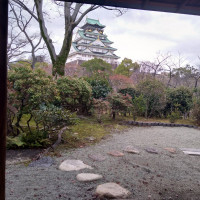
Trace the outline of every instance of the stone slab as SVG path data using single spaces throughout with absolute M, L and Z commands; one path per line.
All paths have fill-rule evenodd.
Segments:
M 158 151 L 156 149 L 152 148 L 146 148 L 145 150 L 149 153 L 154 154 L 158 154 Z
M 180 148 L 180 150 L 185 151 L 198 152 L 200 152 L 200 149 L 186 148 Z
M 110 155 L 116 157 L 121 157 L 125 155 L 121 152 L 117 151 L 112 151 L 107 153 Z
M 36 160 L 34 161 L 29 164 L 29 167 L 49 167 L 54 164 L 54 159 L 53 159 L 49 156 L 45 156 L 41 158 L 42 159 Z
M 163 148 L 166 150 L 171 153 L 176 153 L 176 149 L 172 148 Z
M 101 197 L 114 198 L 127 198 L 130 194 L 130 192 L 126 189 L 122 187 L 118 184 L 111 182 L 109 183 L 107 183 L 97 186 L 96 190 L 96 194 Z
M 92 167 L 83 163 L 83 161 L 79 160 L 66 160 L 64 161 L 60 164 L 59 169 L 63 171 L 76 171 L 87 168 L 89 169 L 93 169 Z
M 77 178 L 78 181 L 85 182 L 93 181 L 98 180 L 103 178 L 103 176 L 98 174 L 86 173 L 82 173 L 78 174 L 76 178 Z
M 184 151 L 182 152 L 188 155 L 200 156 L 200 152 L 190 151 Z
M 106 158 L 100 154 L 89 154 L 88 157 L 94 161 L 99 161 L 100 162 L 106 160 Z
M 139 154 L 140 153 L 139 150 L 131 146 L 127 146 L 124 150 L 126 152 L 135 154 Z

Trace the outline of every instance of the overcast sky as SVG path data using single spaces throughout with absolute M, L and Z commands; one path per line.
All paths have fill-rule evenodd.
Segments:
M 191 63 L 194 64 L 198 63 L 198 56 L 200 56 L 200 16 L 196 16 L 177 14 L 159 12 L 136 10 L 130 10 L 120 17 L 116 17 L 113 11 L 109 11 L 102 9 L 91 12 L 87 16 L 90 18 L 99 19 L 101 23 L 105 25 L 105 34 L 107 34 L 109 39 L 114 42 L 112 46 L 118 49 L 115 53 L 122 58 L 119 59 L 121 60 L 126 57 L 130 58 L 134 61 L 138 61 L 153 60 L 158 52 L 166 53 L 169 52 L 175 56 L 179 53 Z M 56 49 L 59 50 L 62 42 L 64 26 L 64 21 L 55 18 L 55 21 L 48 24 L 52 32 L 52 38 L 56 43 Z M 83 25 L 85 18 L 82 23 Z

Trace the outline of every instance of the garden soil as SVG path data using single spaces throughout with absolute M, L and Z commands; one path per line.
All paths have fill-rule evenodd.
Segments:
M 114 182 L 129 190 L 131 194 L 128 199 L 141 200 L 149 200 L 153 199 L 158 200 L 200 200 L 200 156 L 191 156 L 183 153 L 179 148 L 187 148 L 200 149 L 200 131 L 196 129 L 175 127 L 133 127 L 127 131 L 118 133 L 113 133 L 111 136 L 97 144 L 87 147 L 69 150 L 63 150 L 60 157 L 54 157 L 54 164 L 49 167 L 30 167 L 21 162 L 38 153 L 33 150 L 28 150 L 23 152 L 17 151 L 7 151 L 6 184 L 6 200 L 86 200 L 99 199 L 95 194 L 96 187 L 101 184 L 109 182 Z M 66 172 L 58 169 L 60 163 L 67 159 L 73 159 L 82 160 L 84 163 L 93 167 L 93 169 L 85 169 L 78 171 Z M 76 179 L 76 175 L 83 172 L 101 174 L 103 179 L 92 182 L 80 182 Z M 127 146 L 131 146 L 139 151 L 139 154 L 134 154 L 123 151 Z M 118 151 L 125 154 L 121 157 L 117 157 L 107 154 L 112 151 Z M 91 153 L 94 157 L 98 155 L 106 158 L 100 161 L 91 160 Z M 158 153 L 150 153 L 144 149 L 153 149 Z M 173 151 L 166 150 L 165 148 L 173 148 Z

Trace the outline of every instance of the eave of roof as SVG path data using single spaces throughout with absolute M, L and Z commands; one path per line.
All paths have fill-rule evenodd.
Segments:
M 104 47 L 95 45 L 91 45 L 89 42 L 89 44 L 83 43 L 78 44 L 74 43 L 74 45 L 79 46 L 92 47 L 97 47 L 97 48 L 111 50 L 115 51 L 118 49 L 111 47 Z
M 103 57 L 107 57 L 117 59 L 121 58 L 115 55 L 111 55 L 113 56 L 109 55 L 102 54 L 91 52 L 92 53 L 82 52 L 78 51 L 80 52 L 75 52 L 69 55 L 69 57 L 70 57 L 76 54 L 83 54 L 97 56 Z
M 196 15 L 200 15 L 200 1 L 198 0 L 102 0 L 74 0 L 72 1 L 80 3 L 93 4 L 100 5 L 117 7 L 128 8 L 146 10 L 156 11 L 167 12 L 185 14 Z
M 105 26 L 106 25 L 102 25 L 99 21 L 99 20 L 92 19 L 90 18 L 86 18 L 86 23 L 87 23 L 91 25 L 98 25 L 99 27 L 104 28 Z
M 82 30 L 78 30 L 78 34 L 84 39 L 88 39 L 89 40 L 94 41 L 98 38 L 91 38 L 84 35 L 84 31 Z M 105 40 L 100 40 L 104 43 L 108 43 L 110 44 L 114 43 L 106 38 Z M 75 42 L 79 40 L 78 38 Z

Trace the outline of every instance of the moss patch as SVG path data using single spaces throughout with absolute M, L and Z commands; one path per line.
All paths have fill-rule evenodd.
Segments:
M 62 135 L 63 143 L 59 146 L 57 150 L 73 148 L 82 147 L 90 145 L 100 141 L 100 140 L 105 138 L 108 137 L 111 132 L 115 132 L 122 131 L 129 128 L 127 127 L 129 126 L 121 125 L 118 123 L 124 119 L 119 118 L 119 119 L 114 121 L 108 118 L 104 119 L 102 123 L 101 124 L 97 122 L 94 118 L 83 118 L 85 119 L 80 119 L 79 123 L 75 125 L 69 126 L 69 129 Z

